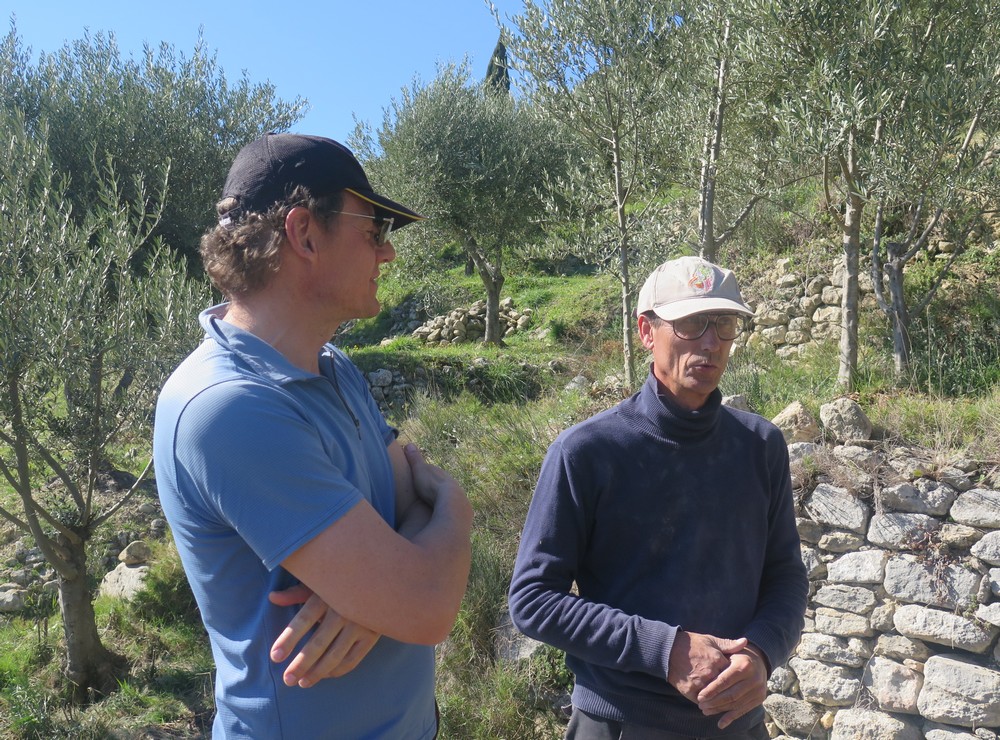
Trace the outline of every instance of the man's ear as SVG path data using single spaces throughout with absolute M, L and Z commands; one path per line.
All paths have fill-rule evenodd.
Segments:
M 284 225 L 285 229 L 286 239 L 290 248 L 303 256 L 311 256 L 315 254 L 315 250 L 312 244 L 311 239 L 313 228 L 313 214 L 305 207 L 298 206 L 291 209 L 286 216 Z
M 637 327 L 640 339 L 644 347 L 648 350 L 652 350 L 654 342 L 653 337 L 653 322 L 644 314 L 640 314 L 637 318 Z

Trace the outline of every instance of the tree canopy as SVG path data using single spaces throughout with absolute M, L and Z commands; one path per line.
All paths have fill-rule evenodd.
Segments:
M 234 84 L 229 81 L 201 39 L 189 56 L 166 43 L 145 48 L 141 59 L 123 57 L 113 34 L 87 34 L 54 52 L 41 52 L 35 64 L 13 26 L 0 45 L 0 94 L 4 107 L 21 110 L 30 132 L 46 131 L 52 165 L 72 181 L 66 195 L 80 215 L 97 201 L 101 185 L 95 175 L 111 157 L 127 199 L 138 196 L 132 189 L 136 177 L 145 182 L 161 180 L 169 173 L 161 218 L 155 230 L 174 249 L 190 257 L 196 256 L 198 239 L 214 218 L 214 205 L 234 155 L 243 144 L 267 132 L 286 130 L 302 116 L 304 100 L 286 102 L 276 98 L 273 84 L 252 82 L 244 75 Z
M 557 129 L 529 108 L 481 83 L 472 83 L 466 68 L 446 67 L 427 85 L 414 84 L 394 100 L 376 139 L 381 154 L 368 160 L 373 178 L 428 218 L 426 225 L 418 228 L 435 238 L 421 240 L 425 248 L 403 259 L 415 267 L 413 257 L 427 265 L 434 239 L 457 242 L 474 264 L 487 292 L 486 342 L 499 343 L 499 295 L 503 285 L 505 260 L 538 237 L 544 213 L 543 186 L 563 165 L 565 157 L 555 133 Z M 371 152 L 375 141 L 361 146 Z M 415 246 L 417 239 L 406 243 Z

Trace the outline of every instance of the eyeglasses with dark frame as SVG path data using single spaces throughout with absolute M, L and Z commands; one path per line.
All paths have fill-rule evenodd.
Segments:
M 346 215 L 366 218 L 374 221 L 378 231 L 375 237 L 376 245 L 383 246 L 388 240 L 394 222 L 394 218 L 384 218 L 372 215 L 341 211 L 331 211 L 328 213 L 335 214 Z
M 720 341 L 732 341 L 744 331 L 745 323 L 744 318 L 736 314 L 696 314 L 669 321 L 676 337 L 685 340 L 695 340 L 703 336 L 710 324 L 714 325 L 716 333 Z

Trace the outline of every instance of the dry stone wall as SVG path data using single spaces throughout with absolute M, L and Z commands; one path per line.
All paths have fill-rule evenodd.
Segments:
M 871 425 L 858 405 L 847 398 L 822 407 L 820 425 L 799 407 L 774 419 L 786 436 L 799 503 L 798 527 L 811 585 L 805 632 L 790 661 L 773 672 L 765 705 L 772 737 L 846 740 L 855 738 L 957 740 L 963 737 L 996 740 L 1000 722 L 1000 495 L 987 471 L 974 461 L 958 459 L 942 464 L 928 451 L 904 447 L 883 449 L 871 440 Z M 831 442 L 819 443 L 820 432 Z
M 457 308 L 447 314 L 434 317 L 412 329 L 411 336 L 427 344 L 447 345 L 459 343 L 481 341 L 485 335 L 486 323 L 486 301 L 478 301 L 469 307 Z M 499 318 L 502 336 L 506 338 L 517 332 L 525 329 L 530 325 L 533 312 L 529 307 L 518 312 L 512 298 L 505 298 L 500 303 L 500 313 Z
M 775 263 L 776 281 L 767 298 L 756 302 L 751 332 L 738 340 L 738 345 L 771 347 L 780 358 L 793 359 L 799 356 L 811 346 L 839 339 L 841 331 L 843 264 L 836 265 L 831 274 L 807 276 L 793 270 L 789 260 L 783 258 Z M 870 274 L 863 273 L 858 277 L 862 308 L 875 307 L 875 301 Z

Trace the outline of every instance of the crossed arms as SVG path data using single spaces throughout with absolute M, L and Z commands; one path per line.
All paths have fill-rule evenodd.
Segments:
M 427 463 L 418 448 L 393 441 L 387 448 L 396 484 L 397 530 L 393 530 L 365 501 L 356 504 L 348 513 L 284 560 L 282 565 L 304 585 L 269 595 L 272 602 L 282 606 L 304 604 L 272 646 L 271 659 L 277 663 L 287 658 L 312 627 L 316 630 L 284 671 L 285 684 L 307 688 L 323 678 L 343 675 L 357 666 L 381 635 L 409 643 L 435 644 L 444 640 L 451 628 L 465 591 L 471 558 L 470 534 L 473 510 L 458 482 L 440 468 Z

